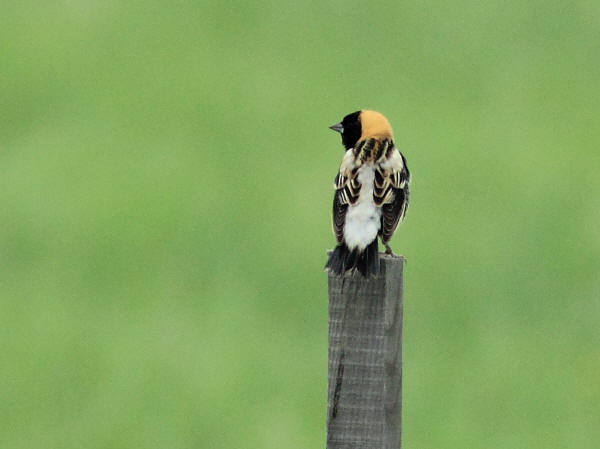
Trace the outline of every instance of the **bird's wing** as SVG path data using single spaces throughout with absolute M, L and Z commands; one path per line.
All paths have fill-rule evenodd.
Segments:
M 335 191 L 333 205 L 333 215 L 332 219 L 333 231 L 336 237 L 337 241 L 341 243 L 343 239 L 346 212 L 349 205 L 355 204 L 359 196 L 361 185 L 358 180 L 358 167 L 355 166 L 351 150 L 349 150 L 344 157 L 338 173 L 334 182 L 334 187 Z
M 378 167 L 375 173 L 374 200 L 376 205 L 381 205 L 382 209 L 381 227 L 379 232 L 383 243 L 389 242 L 399 222 L 404 219 L 409 202 L 409 193 L 410 173 L 407 167 L 405 157 L 395 148 L 390 157 Z
M 339 244 L 343 241 L 343 237 L 345 221 L 345 217 L 348 206 L 349 205 L 342 202 L 341 194 L 341 190 L 336 190 L 334 195 L 333 208 L 332 225 L 334 234 Z

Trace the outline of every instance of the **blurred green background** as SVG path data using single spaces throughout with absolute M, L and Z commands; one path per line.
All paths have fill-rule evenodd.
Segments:
M 0 448 L 324 448 L 327 358 L 327 308 L 325 250 L 334 244 L 330 223 L 332 181 L 343 153 L 339 137 L 326 128 L 360 107 L 379 110 L 389 117 L 413 175 L 412 204 L 391 246 L 409 259 L 405 272 L 403 439 L 404 448 L 597 448 L 600 443 L 600 3 L 592 0 L 571 1 L 233 2 L 64 0 L 58 2 L 4 1 L 1 6 L 0 47 Z

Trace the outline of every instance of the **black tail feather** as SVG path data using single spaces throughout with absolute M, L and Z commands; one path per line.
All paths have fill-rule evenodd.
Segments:
M 374 239 L 361 253 L 356 249 L 350 250 L 344 242 L 340 243 L 330 255 L 325 268 L 337 275 L 342 275 L 346 272 L 356 270 L 361 273 L 364 277 L 376 276 L 379 272 L 379 260 L 377 239 Z

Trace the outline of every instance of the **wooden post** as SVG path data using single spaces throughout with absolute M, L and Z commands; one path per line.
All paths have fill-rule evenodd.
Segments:
M 366 279 L 358 274 L 341 276 L 329 275 L 329 328 L 327 449 L 401 449 L 401 360 L 403 269 L 404 257 L 380 255 L 380 277 Z

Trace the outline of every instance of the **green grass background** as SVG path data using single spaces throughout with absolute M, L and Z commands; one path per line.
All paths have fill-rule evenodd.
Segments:
M 249 2 L 78 1 L 40 2 L 9 0 L 0 9 L 0 448 L 208 448 L 316 448 L 325 446 L 327 310 L 325 250 L 334 244 L 330 223 L 332 181 L 343 153 L 338 136 L 326 128 L 360 107 L 379 110 L 388 116 L 413 174 L 412 205 L 391 245 L 406 257 L 403 404 L 403 448 L 598 448 L 600 437 L 600 7 L 596 0 L 555 1 Z

